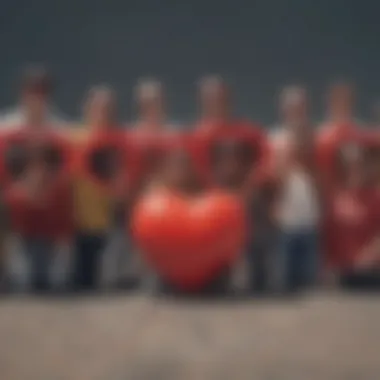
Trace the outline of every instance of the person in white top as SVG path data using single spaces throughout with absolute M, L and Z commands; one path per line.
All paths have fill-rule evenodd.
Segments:
M 298 290 L 314 283 L 317 277 L 318 265 L 318 233 L 320 208 L 319 197 L 314 168 L 313 145 L 313 135 L 308 118 L 308 103 L 305 89 L 297 87 L 289 87 L 284 90 L 280 98 L 280 109 L 282 121 L 282 127 L 272 136 L 273 164 L 278 180 L 278 189 L 275 212 L 280 233 L 278 250 L 282 284 L 284 290 L 290 291 Z

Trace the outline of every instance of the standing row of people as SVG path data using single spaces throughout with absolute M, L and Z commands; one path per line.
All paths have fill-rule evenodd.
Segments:
M 304 87 L 287 87 L 281 95 L 279 104 L 280 124 L 269 132 L 250 122 L 238 120 L 233 113 L 230 89 L 219 77 L 208 77 L 200 83 L 201 118 L 191 131 L 181 132 L 167 121 L 162 84 L 154 81 L 144 81 L 137 86 L 136 96 L 139 109 L 139 119 L 128 127 L 127 137 L 116 118 L 117 99 L 111 88 L 97 87 L 91 90 L 85 103 L 83 125 L 69 126 L 50 113 L 49 103 L 52 85 L 47 73 L 40 70 L 31 70 L 24 79 L 21 94 L 22 107 L 19 111 L 1 119 L 3 161 L 2 186 L 4 234 L 3 274 L 12 289 L 39 289 L 72 287 L 77 290 L 94 289 L 98 284 L 100 271 L 103 283 L 110 285 L 129 277 L 133 271 L 141 276 L 145 273 L 129 232 L 128 217 L 138 196 L 148 187 L 164 185 L 188 193 L 208 187 L 220 187 L 239 196 L 245 203 L 250 233 L 244 258 L 244 266 L 248 273 L 249 287 L 257 291 L 279 288 L 290 291 L 314 285 L 321 279 L 331 282 L 338 280 L 348 283 L 379 283 L 380 245 L 377 235 L 380 231 L 380 196 L 378 192 L 380 142 L 376 134 L 360 128 L 353 115 L 353 88 L 343 83 L 333 85 L 329 91 L 327 121 L 319 128 L 315 129 L 310 119 L 308 97 Z M 139 173 L 134 173 L 134 166 L 139 167 Z

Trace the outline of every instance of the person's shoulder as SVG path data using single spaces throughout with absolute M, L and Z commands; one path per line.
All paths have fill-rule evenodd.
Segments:
M 23 116 L 21 111 L 17 108 L 12 108 L 14 109 L 8 109 L 1 112 L 0 113 L 0 130 L 10 129 L 19 127 L 19 126 L 23 121 Z
M 331 124 L 327 123 L 320 123 L 316 129 L 315 132 L 315 138 L 317 143 L 322 144 L 328 143 L 330 142 L 335 138 L 335 134 L 333 128 L 331 128 Z
M 23 131 L 23 128 L 21 124 L 17 123 L 1 123 L 0 121 L 0 136 L 2 139 L 8 137 L 12 136 L 19 133 Z

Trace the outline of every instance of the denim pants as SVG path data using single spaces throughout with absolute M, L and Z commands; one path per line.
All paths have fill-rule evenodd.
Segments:
M 74 290 L 94 290 L 98 284 L 98 277 L 101 264 L 101 260 L 106 244 L 106 235 L 100 234 L 82 233 L 78 233 L 75 240 L 75 251 L 73 273 Z
M 102 263 L 101 284 L 102 287 L 114 287 L 123 286 L 135 277 L 137 276 L 137 253 L 133 246 L 132 239 L 126 228 L 123 226 L 114 226 L 107 236 L 107 242 Z
M 249 287 L 250 291 L 260 294 L 273 290 L 275 279 L 274 280 L 275 274 L 273 269 L 274 251 L 274 243 L 276 235 L 276 229 L 271 226 L 267 226 L 255 232 L 253 238 L 249 241 L 247 249 L 247 260 L 249 275 Z
M 7 276 L 11 290 L 20 291 L 25 291 L 29 290 L 36 291 L 43 291 L 66 287 L 69 265 L 70 253 L 67 251 L 60 250 L 52 240 L 41 238 L 30 238 L 18 236 L 14 236 L 9 240 L 6 266 Z
M 362 290 L 367 291 L 376 290 L 376 291 L 380 290 L 380 269 L 375 269 L 359 273 L 352 272 L 343 274 L 340 279 L 340 283 L 343 288 L 349 290 Z
M 278 262 L 280 275 L 280 284 L 282 291 L 289 292 L 305 289 L 314 285 L 317 278 L 319 267 L 318 233 L 316 228 L 292 230 L 280 232 L 278 252 L 279 258 Z

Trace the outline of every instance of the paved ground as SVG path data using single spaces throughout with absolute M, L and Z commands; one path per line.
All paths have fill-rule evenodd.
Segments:
M 380 380 L 380 296 L 349 296 L 331 295 L 315 295 L 296 301 L 203 302 L 187 301 L 153 300 L 140 296 L 123 297 L 119 296 L 68 300 L 41 300 L 7 299 L 0 302 L 0 380 L 210 380 L 336 380 Z

